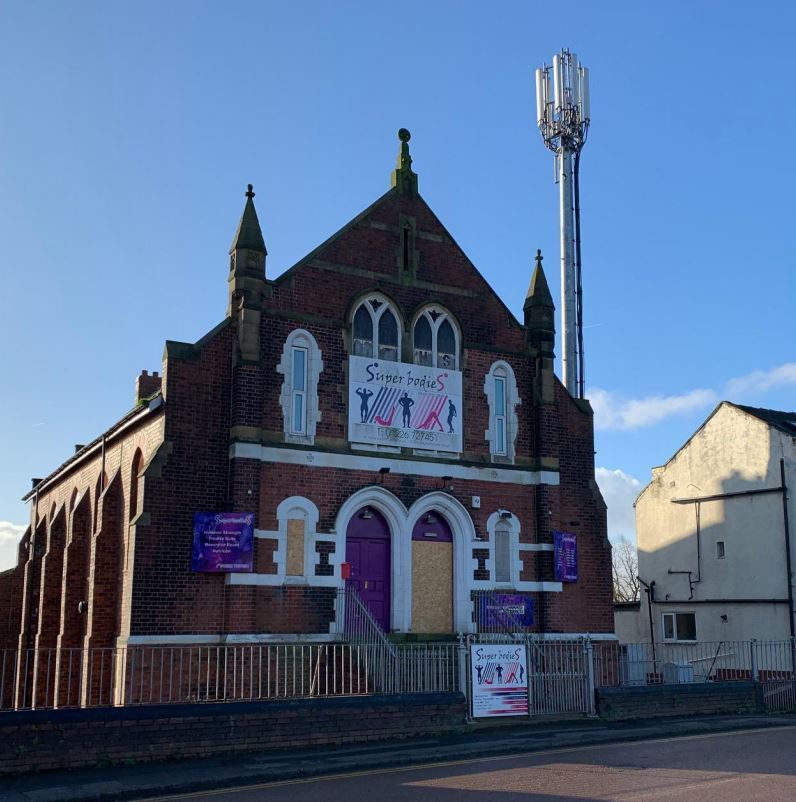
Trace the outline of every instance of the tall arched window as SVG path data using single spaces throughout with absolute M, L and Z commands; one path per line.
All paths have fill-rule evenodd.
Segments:
M 485 432 L 485 440 L 489 443 L 491 458 L 514 463 L 519 423 L 516 407 L 522 403 L 518 393 L 515 375 L 512 368 L 507 362 L 501 360 L 492 364 L 489 373 L 485 376 L 484 391 L 489 409 L 489 425 Z
M 413 354 L 415 364 L 448 368 L 455 370 L 459 367 L 458 353 L 460 340 L 458 330 L 450 315 L 440 307 L 430 307 L 423 310 L 416 319 L 413 331 Z
M 317 426 L 321 419 L 318 394 L 318 385 L 320 373 L 324 370 L 321 352 L 315 339 L 309 331 L 302 329 L 295 329 L 288 336 L 283 347 L 282 356 L 276 370 L 284 376 L 280 394 L 280 403 L 283 414 L 283 427 L 286 442 L 313 445 Z
M 357 356 L 374 357 L 389 361 L 399 361 L 401 335 L 398 315 L 382 295 L 371 295 L 362 300 L 355 310 L 353 317 L 352 354 Z

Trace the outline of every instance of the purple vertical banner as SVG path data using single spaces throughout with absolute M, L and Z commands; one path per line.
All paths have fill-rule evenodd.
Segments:
M 577 548 L 576 535 L 572 533 L 553 531 L 554 541 L 554 572 L 556 581 L 570 583 L 578 581 Z
M 209 513 L 197 512 L 194 516 L 192 570 L 196 572 L 226 573 L 239 572 L 251 572 L 253 568 L 253 547 L 254 513 Z

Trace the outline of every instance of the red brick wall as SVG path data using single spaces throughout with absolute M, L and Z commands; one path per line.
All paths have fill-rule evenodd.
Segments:
M 272 750 L 284 750 L 415 737 L 465 730 L 465 700 L 460 694 L 429 694 L 255 703 L 231 703 L 92 710 L 45 711 L 41 713 L 0 714 L 0 742 L 7 747 L 0 751 L 0 775 L 26 771 L 85 767 L 103 763 L 118 764 Z

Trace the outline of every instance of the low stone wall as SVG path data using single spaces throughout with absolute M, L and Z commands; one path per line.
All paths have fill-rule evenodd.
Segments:
M 31 711 L 0 714 L 0 774 L 27 771 L 149 761 L 202 756 L 373 741 L 461 731 L 465 729 L 466 703 L 461 694 L 448 693 L 241 703 L 228 703 L 117 708 Z
M 598 715 L 608 721 L 673 716 L 732 714 L 751 714 L 763 712 L 762 698 L 759 689 L 754 682 L 739 681 L 737 682 L 679 684 L 613 688 L 600 688 L 597 693 Z

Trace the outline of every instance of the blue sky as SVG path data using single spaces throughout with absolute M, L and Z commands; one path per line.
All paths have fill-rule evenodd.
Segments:
M 792 58 L 796 13 L 789 2 L 570 2 L 563 8 L 542 2 L 236 2 L 0 2 L 0 375 L 0 568 L 28 511 L 20 501 L 32 476 L 44 476 L 133 405 L 133 381 L 141 369 L 159 370 L 165 339 L 195 341 L 225 315 L 228 247 L 251 181 L 269 252 L 268 275 L 279 275 L 385 191 L 397 151 L 396 130 L 408 126 L 422 194 L 514 313 L 520 315 L 536 248 L 543 249 L 551 289 L 558 305 L 558 205 L 552 158 L 536 132 L 533 70 L 566 45 L 591 69 L 592 127 L 581 168 L 587 394 L 596 408 L 598 476 L 608 501 L 612 536 L 632 531 L 632 499 L 656 466 L 668 458 L 721 400 L 796 410 L 794 160 L 789 147 L 796 129 Z

